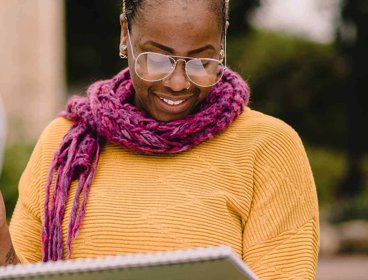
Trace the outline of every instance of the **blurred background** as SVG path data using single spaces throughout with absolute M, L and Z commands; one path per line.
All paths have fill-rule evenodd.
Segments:
M 321 249 L 318 279 L 368 279 L 368 146 L 367 111 L 368 89 L 368 0 L 231 0 L 231 22 L 228 41 L 228 63 L 248 81 L 252 89 L 251 107 L 282 119 L 296 129 L 304 141 L 314 174 L 318 192 L 321 214 Z M 5 146 L 0 184 L 10 219 L 17 197 L 17 184 L 35 143 L 42 130 L 57 114 L 63 107 L 68 96 L 75 94 L 83 94 L 87 86 L 96 80 L 110 77 L 127 65 L 118 57 L 120 0 L 31 0 L 0 0 L 0 147 Z

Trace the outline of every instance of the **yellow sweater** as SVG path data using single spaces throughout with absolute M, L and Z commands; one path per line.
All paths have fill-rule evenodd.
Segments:
M 86 212 L 79 235 L 72 244 L 72 258 L 80 258 L 131 253 L 189 248 L 201 246 L 226 244 L 230 246 L 261 279 L 314 279 L 319 245 L 319 225 L 317 195 L 311 169 L 301 140 L 292 128 L 280 120 L 248 108 L 226 131 L 186 152 L 174 155 L 143 155 L 127 151 L 113 144 L 105 144 L 89 195 Z M 23 263 L 41 261 L 41 232 L 45 195 L 45 188 L 52 156 L 72 122 L 59 117 L 47 127 L 41 136 L 20 181 L 18 202 L 11 221 L 10 229 L 16 252 Z M 76 185 L 74 181 L 67 203 L 63 227 L 63 235 L 65 241 Z

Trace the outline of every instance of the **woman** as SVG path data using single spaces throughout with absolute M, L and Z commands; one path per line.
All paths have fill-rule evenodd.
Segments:
M 261 279 L 314 279 L 319 241 L 318 207 L 314 181 L 303 146 L 296 132 L 282 121 L 248 108 L 249 92 L 247 84 L 235 73 L 226 68 L 226 36 L 228 1 L 221 0 L 185 1 L 174 0 L 166 1 L 152 0 L 130 1 L 126 0 L 121 18 L 121 33 L 120 56 L 128 59 L 129 67 L 110 80 L 97 82 L 89 87 L 87 97 L 72 97 L 62 116 L 50 124 L 42 134 L 20 181 L 18 202 L 11 221 L 10 231 L 17 258 L 23 263 L 63 259 L 166 250 L 225 244 L 230 246 L 254 271 Z M 13 248 L 9 240 L 5 247 Z

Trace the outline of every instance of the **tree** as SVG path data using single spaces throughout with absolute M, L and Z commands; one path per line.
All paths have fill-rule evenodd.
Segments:
M 344 0 L 342 4 L 342 13 L 343 23 L 340 28 L 337 35 L 337 40 L 340 46 L 346 61 L 347 69 L 346 85 L 347 93 L 347 105 L 348 127 L 347 140 L 348 162 L 345 178 L 339 190 L 339 194 L 352 197 L 358 195 L 362 190 L 363 183 L 362 162 L 362 156 L 366 149 L 363 143 L 367 143 L 367 135 L 364 121 L 367 117 L 367 113 L 363 109 L 364 104 L 367 104 L 367 99 L 368 88 L 367 84 L 368 78 L 368 67 L 365 65 L 368 60 L 368 56 L 367 52 L 368 48 L 368 2 L 365 0 Z
M 250 28 L 251 28 L 248 15 L 257 7 L 260 5 L 260 0 L 230 0 L 230 20 L 231 24 L 230 25 L 229 30 L 231 34 L 244 34 L 248 32 L 249 32 Z

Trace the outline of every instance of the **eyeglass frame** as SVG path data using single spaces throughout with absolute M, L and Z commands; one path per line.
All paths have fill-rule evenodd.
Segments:
M 128 23 L 127 25 L 127 30 L 128 38 L 131 49 L 132 54 L 135 62 L 134 69 L 138 77 L 143 80 L 149 82 L 156 82 L 161 81 L 169 77 L 175 70 L 177 66 L 178 61 L 183 61 L 185 64 L 185 73 L 188 80 L 192 83 L 198 86 L 203 87 L 211 87 L 215 85 L 220 81 L 224 74 L 224 73 L 227 68 L 226 41 L 226 30 L 225 28 L 224 43 L 224 58 L 220 60 L 211 58 L 199 58 L 180 56 L 176 56 L 164 54 L 153 52 L 143 52 L 136 56 L 133 47 L 131 38 Z M 150 53 L 157 54 L 168 57 L 169 59 L 174 61 L 175 63 L 172 68 L 172 71 L 170 72 L 164 77 L 160 79 L 156 80 L 148 80 L 143 78 L 138 74 L 136 70 L 137 66 L 137 61 L 139 57 L 145 54 L 149 54 Z M 202 60 L 200 59 L 211 60 L 219 63 L 219 66 L 222 66 L 223 70 L 221 76 L 219 80 L 213 84 L 206 86 L 201 85 L 193 81 L 190 77 L 187 72 L 187 64 L 189 61 L 196 60 Z M 127 23 L 128 22 L 126 17 L 125 19 Z

